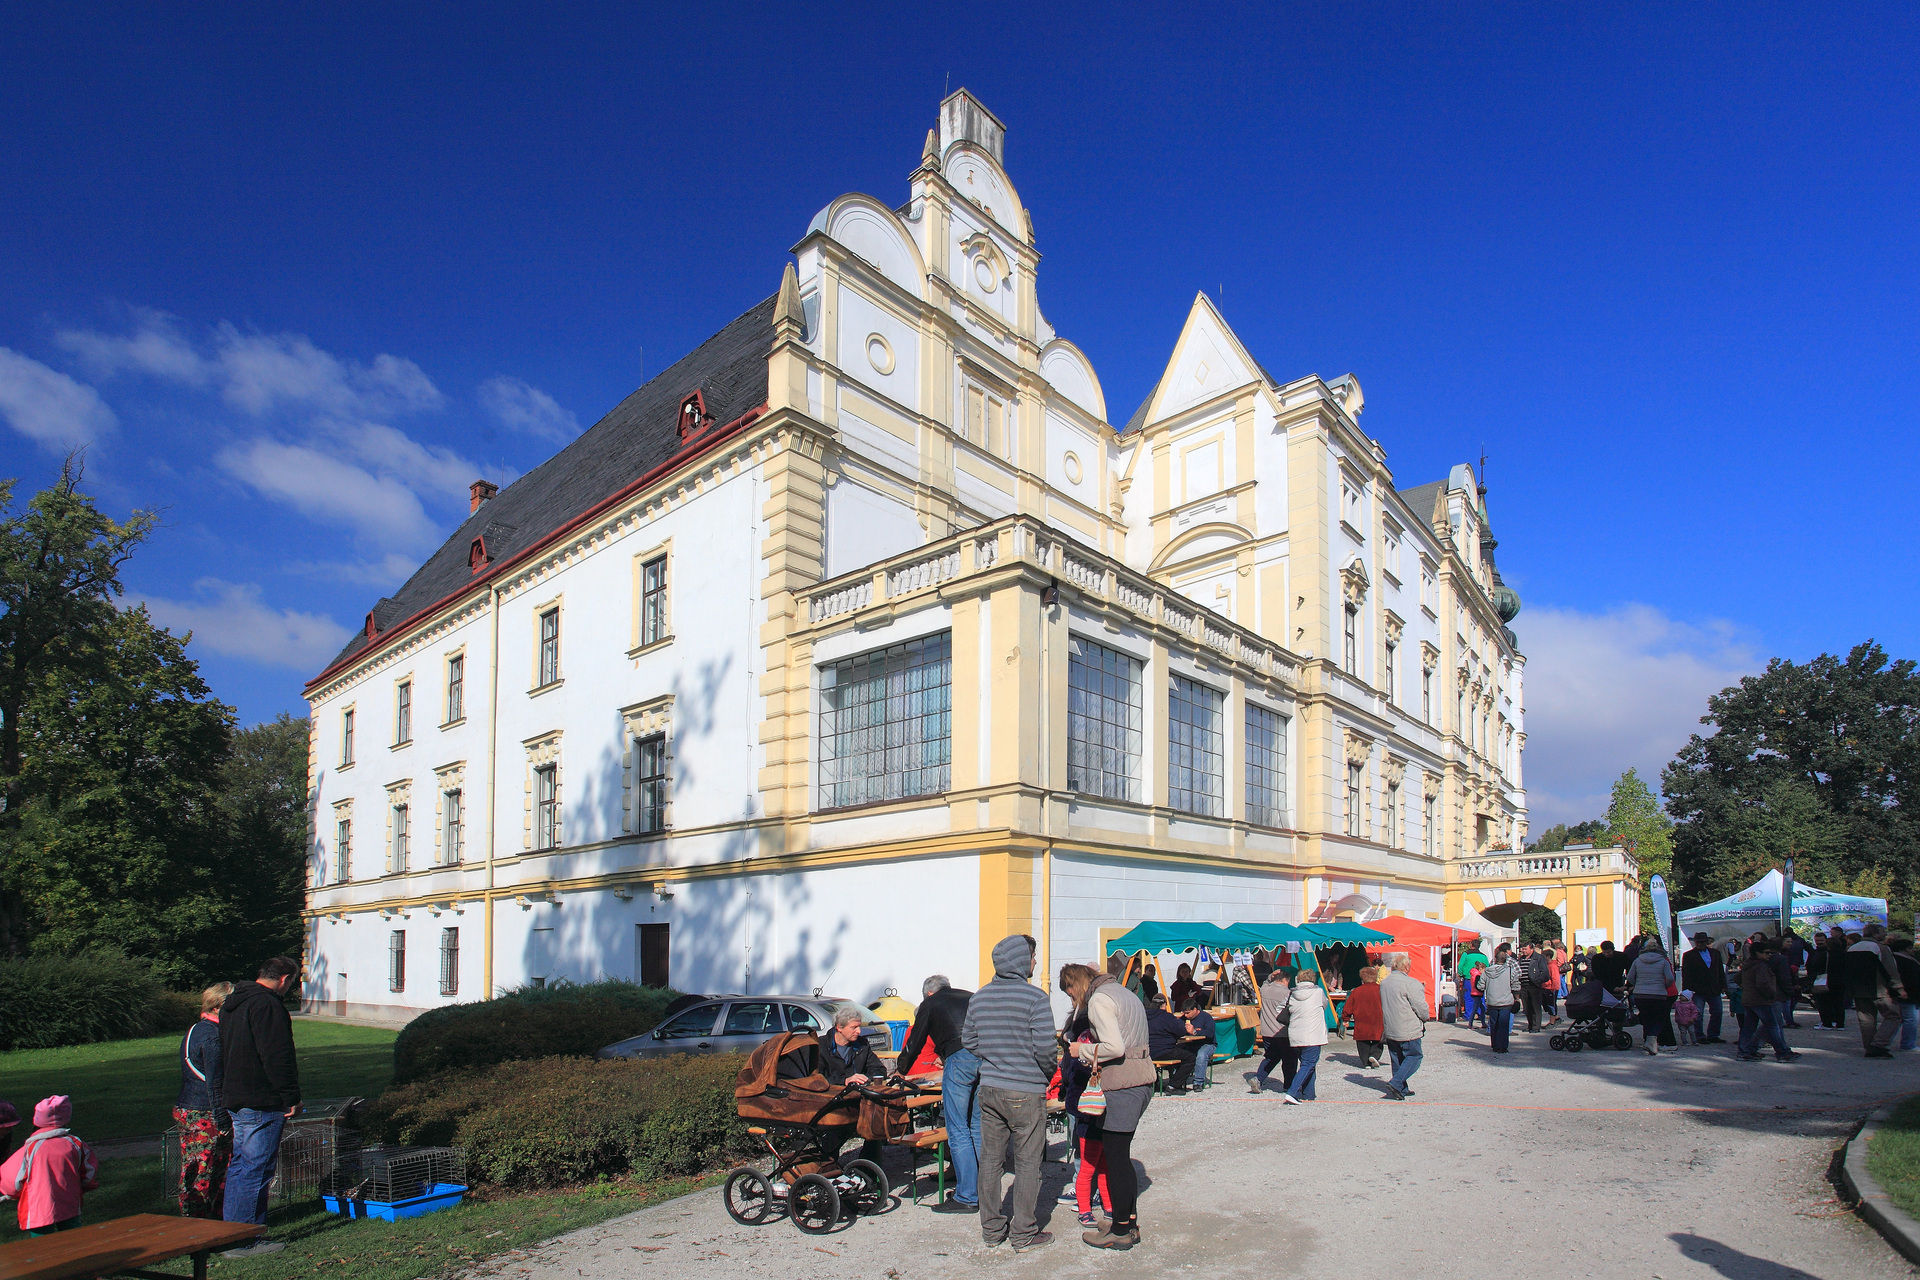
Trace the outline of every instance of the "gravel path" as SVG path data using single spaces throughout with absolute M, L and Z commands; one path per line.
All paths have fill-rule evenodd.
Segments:
M 909 1203 L 817 1238 L 780 1221 L 745 1229 L 728 1219 L 717 1190 L 681 1198 L 493 1262 L 484 1275 L 597 1280 L 641 1276 L 869 1277 L 896 1280 L 954 1276 L 1271 1277 L 1401 1274 L 1421 1280 L 1506 1273 L 1606 1277 L 1869 1280 L 1915 1273 L 1876 1233 L 1838 1205 L 1827 1172 L 1835 1151 L 1872 1107 L 1915 1088 L 1920 1052 L 1890 1062 L 1863 1060 L 1856 1032 L 1817 1031 L 1809 1023 L 1787 1035 L 1804 1058 L 1792 1064 L 1734 1062 L 1730 1045 L 1689 1048 L 1653 1059 L 1636 1050 L 1556 1054 L 1544 1035 L 1515 1034 L 1512 1054 L 1494 1057 L 1477 1033 L 1434 1025 L 1412 1101 L 1392 1103 L 1381 1092 L 1386 1072 L 1361 1070 L 1349 1042 L 1335 1041 L 1321 1071 L 1319 1103 L 1295 1108 L 1245 1093 L 1238 1063 L 1215 1066 L 1217 1088 L 1199 1098 L 1154 1100 L 1133 1149 L 1144 1167 L 1140 1248 L 1108 1254 L 1081 1245 L 1072 1206 L 1050 1203 L 1069 1166 L 1050 1164 L 1040 1212 L 1057 1241 L 1023 1256 L 981 1246 L 976 1219 L 936 1216 Z

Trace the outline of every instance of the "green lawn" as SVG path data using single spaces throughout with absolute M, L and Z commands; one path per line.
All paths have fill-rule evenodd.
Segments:
M 75 1133 L 91 1141 L 159 1134 L 172 1124 L 171 1109 L 180 1086 L 179 1034 L 45 1050 L 23 1050 L 0 1053 L 0 1099 L 12 1101 L 26 1120 L 39 1098 L 62 1093 L 73 1096 Z M 390 1081 L 395 1031 L 297 1018 L 293 1024 L 304 1096 L 311 1098 L 378 1095 Z
M 1920 1097 L 1903 1102 L 1888 1123 L 1880 1127 L 1869 1146 L 1867 1155 L 1868 1173 L 1884 1187 L 1897 1205 L 1911 1215 L 1920 1216 Z
M 275 1212 L 269 1219 L 269 1235 L 288 1244 L 286 1251 L 264 1259 L 230 1263 L 214 1256 L 208 1274 L 228 1280 L 290 1280 L 322 1273 L 362 1280 L 415 1280 L 461 1270 L 483 1258 L 605 1220 L 717 1182 L 720 1175 L 650 1184 L 620 1181 L 537 1195 L 499 1195 L 400 1223 L 347 1219 L 324 1212 L 317 1203 Z M 102 1161 L 99 1190 L 87 1196 L 82 1214 L 92 1224 L 142 1212 L 172 1214 L 176 1207 L 161 1185 L 161 1159 L 145 1157 Z M 0 1206 L 0 1242 L 21 1238 L 11 1205 Z

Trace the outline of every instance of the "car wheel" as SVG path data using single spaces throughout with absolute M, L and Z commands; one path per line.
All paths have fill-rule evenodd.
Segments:
M 723 1200 L 728 1213 L 735 1221 L 745 1225 L 760 1225 L 770 1217 L 775 1206 L 771 1184 L 767 1178 L 756 1169 L 741 1166 L 730 1173 L 723 1189 Z
M 833 1230 L 840 1218 L 841 1211 L 840 1198 L 837 1191 L 829 1180 L 818 1174 L 807 1174 L 796 1180 L 792 1186 L 788 1197 L 789 1215 L 796 1227 L 805 1233 L 819 1235 Z
M 876 1215 L 884 1212 L 891 1206 L 889 1181 L 878 1163 L 863 1159 L 854 1159 L 845 1165 L 846 1173 L 859 1182 L 859 1190 L 849 1198 L 848 1206 L 853 1212 L 866 1215 Z

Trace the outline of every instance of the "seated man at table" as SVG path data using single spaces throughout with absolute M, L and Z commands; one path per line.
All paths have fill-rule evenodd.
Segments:
M 869 1046 L 863 1034 L 861 1011 L 850 1004 L 835 1008 L 831 1033 L 821 1041 L 821 1071 L 831 1085 L 860 1085 L 885 1079 L 889 1070 Z M 883 1144 L 876 1140 L 865 1140 L 858 1157 L 879 1163 Z
M 1196 1056 L 1194 1045 L 1182 1041 L 1189 1033 L 1181 1021 L 1169 1012 L 1164 998 L 1156 996 L 1148 1004 L 1147 1026 L 1150 1057 L 1157 1063 L 1171 1061 L 1176 1064 L 1169 1069 L 1166 1091 L 1171 1094 L 1185 1094 L 1192 1076 Z
M 1193 1046 L 1196 1050 L 1192 1079 L 1201 1086 L 1210 1083 L 1210 1065 L 1216 1049 L 1217 1022 L 1202 1006 L 1198 999 L 1188 1001 L 1180 1017 L 1189 1035 L 1201 1036 L 1201 1040 Z

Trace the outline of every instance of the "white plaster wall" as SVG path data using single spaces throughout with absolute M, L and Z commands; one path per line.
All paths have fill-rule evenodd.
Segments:
M 919 408 L 919 338 L 914 328 L 861 294 L 850 284 L 842 283 L 838 301 L 839 333 L 838 344 L 840 368 L 846 375 L 877 390 L 895 402 L 913 411 Z M 891 349 L 892 365 L 888 367 L 883 355 L 877 360 L 870 346 L 870 335 L 880 334 Z
M 865 486 L 846 476 L 830 486 L 826 494 L 826 576 L 831 578 L 915 548 L 923 542 L 925 536 L 911 507 Z
M 1169 863 L 1077 855 L 1055 855 L 1051 875 L 1051 955 L 1054 966 L 1073 960 L 1092 963 L 1098 959 L 1100 929 L 1129 928 L 1146 920 L 1207 922 L 1224 926 L 1239 922 L 1269 923 L 1298 922 L 1304 910 L 1299 882 L 1276 872 L 1188 867 Z
M 537 978 L 581 980 L 638 977 L 637 924 L 670 924 L 670 982 L 678 990 L 715 994 L 807 994 L 815 988 L 865 1004 L 893 987 L 917 1002 L 920 982 L 931 972 L 947 973 L 958 986 L 973 986 L 978 976 L 979 859 L 969 855 L 879 862 L 771 875 L 734 875 L 675 882 L 670 900 L 640 891 L 627 902 L 604 890 L 562 895 L 558 906 L 536 903 L 527 912 L 508 905 L 496 909 L 496 983 L 504 989 Z

